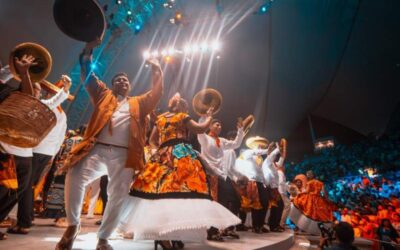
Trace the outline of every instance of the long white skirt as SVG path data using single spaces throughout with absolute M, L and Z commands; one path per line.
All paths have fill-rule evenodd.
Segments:
M 119 230 L 126 233 L 133 233 L 134 240 L 182 240 L 201 241 L 206 239 L 207 233 L 207 229 L 212 226 L 221 229 L 241 223 L 240 219 L 233 214 L 227 209 L 218 203 L 207 199 L 146 199 L 130 196 L 126 202 L 124 211 L 122 215 Z
M 315 235 L 320 235 L 321 233 L 320 229 L 318 224 L 323 222 L 313 220 L 305 215 L 295 206 L 294 206 L 292 202 L 289 215 L 290 220 L 297 226 L 297 227 L 306 232 Z M 333 224 L 331 223 L 322 223 L 325 225 L 330 226 Z

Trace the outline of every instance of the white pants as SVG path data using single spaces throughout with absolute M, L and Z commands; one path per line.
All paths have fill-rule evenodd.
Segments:
M 288 195 L 282 194 L 281 193 L 281 197 L 283 201 L 284 206 L 281 218 L 280 225 L 282 227 L 284 227 L 286 224 L 286 220 L 289 214 L 291 206 L 291 203 L 289 197 L 286 196 Z
M 98 239 L 108 239 L 115 229 L 119 222 L 121 209 L 124 201 L 129 194 L 130 185 L 132 181 L 133 173 L 133 169 L 125 168 L 125 164 L 127 157 L 127 149 L 116 147 L 97 144 L 85 158 L 74 167 L 69 170 L 66 177 L 65 186 L 65 197 L 67 220 L 70 226 L 80 224 L 80 218 L 86 186 L 96 179 L 104 175 L 108 175 L 109 181 L 107 190 L 108 198 L 108 202 L 104 212 L 102 222 L 98 234 Z
M 100 182 L 101 178 L 98 178 L 92 182 L 87 186 L 86 185 L 86 189 L 85 193 L 88 193 L 89 191 L 89 201 L 87 215 L 86 217 L 89 218 L 93 218 L 94 216 L 94 212 L 100 191 Z

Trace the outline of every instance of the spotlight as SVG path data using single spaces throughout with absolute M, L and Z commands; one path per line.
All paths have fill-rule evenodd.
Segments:
M 221 57 L 222 56 L 218 55 L 217 54 L 216 59 L 220 59 Z
M 193 44 L 191 47 L 191 51 L 193 52 L 197 52 L 199 50 L 199 46 L 197 44 Z
M 172 58 L 171 56 L 166 56 L 164 59 L 165 62 L 167 63 L 171 62 Z
M 95 70 L 97 67 L 96 63 L 94 62 L 93 61 L 90 65 L 90 68 L 93 70 Z
M 262 13 L 266 13 L 268 9 L 267 5 L 265 4 L 260 7 L 260 12 Z
M 161 52 L 162 57 L 163 56 L 166 56 L 167 54 L 167 50 L 163 49 Z
M 134 28 L 135 30 L 135 34 L 138 34 L 141 30 L 141 25 L 140 24 L 136 24 Z
M 159 54 L 157 50 L 153 51 L 151 55 L 156 58 L 157 56 L 158 58 Z
M 130 10 L 128 10 L 127 13 L 127 15 L 132 15 L 132 11 Z
M 208 44 L 205 42 L 203 42 L 200 46 L 200 47 L 202 51 L 206 51 L 208 48 Z
M 188 54 L 192 52 L 192 49 L 190 45 L 186 45 L 184 48 L 184 53 L 187 53 Z
M 173 55 L 175 53 L 175 49 L 172 47 L 171 46 L 168 50 L 168 55 Z
M 149 51 L 147 50 L 143 52 L 143 57 L 145 60 L 149 59 L 151 55 Z
M 175 17 L 176 20 L 180 21 L 181 20 L 183 16 L 181 12 L 176 12 Z
M 116 4 L 118 5 L 122 4 L 122 0 L 116 0 Z
M 221 46 L 221 43 L 219 41 L 215 41 L 211 44 L 212 50 L 216 51 L 220 50 Z

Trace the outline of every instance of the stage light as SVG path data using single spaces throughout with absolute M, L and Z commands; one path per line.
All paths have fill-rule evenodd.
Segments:
M 122 0 L 116 0 L 116 4 L 118 5 L 122 4 Z
M 149 51 L 147 50 L 143 52 L 143 57 L 145 60 L 149 59 L 151 55 Z
M 202 51 L 206 51 L 208 48 L 208 44 L 205 42 L 203 42 L 200 46 L 200 47 Z
M 175 17 L 176 20 L 180 21 L 182 18 L 183 17 L 181 12 L 176 12 Z
M 161 52 L 162 57 L 163 56 L 166 56 L 167 54 L 167 50 L 163 49 Z
M 159 52 L 156 50 L 154 51 L 153 51 L 151 55 L 153 56 L 151 57 L 155 57 L 155 58 L 159 56 Z
M 90 65 L 91 70 L 93 70 L 97 69 L 97 66 L 95 62 L 92 62 Z
M 173 55 L 175 53 L 175 49 L 172 47 L 171 46 L 168 50 L 168 55 Z
M 171 62 L 172 58 L 171 56 L 166 56 L 164 59 L 165 62 L 167 63 Z
M 262 13 L 266 13 L 268 9 L 266 3 L 264 6 L 263 4 L 260 8 L 260 12 Z
M 219 41 L 215 41 L 211 44 L 212 50 L 216 51 L 220 50 L 221 46 L 221 43 Z
M 132 15 L 132 11 L 130 10 L 128 10 L 127 13 L 127 15 Z
M 184 48 L 184 53 L 187 53 L 188 54 L 192 52 L 192 49 L 190 45 L 186 45 Z
M 216 59 L 220 59 L 221 57 L 222 56 L 218 55 L 217 54 Z
M 197 52 L 199 50 L 199 46 L 197 44 L 193 44 L 191 47 L 191 51 L 193 52 Z
M 135 29 L 134 33 L 137 34 L 141 31 L 141 25 L 140 24 L 136 24 L 134 28 Z

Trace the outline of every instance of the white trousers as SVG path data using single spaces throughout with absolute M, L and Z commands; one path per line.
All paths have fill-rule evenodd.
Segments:
M 86 187 L 85 193 L 87 194 L 89 191 L 89 198 L 87 216 L 85 217 L 89 218 L 93 218 L 94 216 L 94 212 L 100 191 L 100 182 L 101 178 L 98 178 L 92 182 L 87 186 Z
M 116 147 L 97 144 L 85 158 L 74 167 L 69 170 L 66 177 L 65 186 L 65 197 L 67 220 L 70 226 L 80 224 L 80 219 L 85 191 L 85 187 L 96 179 L 104 175 L 108 175 L 109 181 L 107 189 L 108 201 L 98 233 L 98 239 L 108 239 L 119 223 L 121 209 L 125 199 L 128 197 L 133 175 L 133 169 L 125 168 L 125 164 L 127 157 L 127 149 Z
M 289 214 L 291 206 L 291 203 L 289 197 L 285 194 L 281 194 L 281 197 L 283 201 L 284 206 L 280 222 L 280 226 L 283 227 L 286 225 L 286 220 Z

